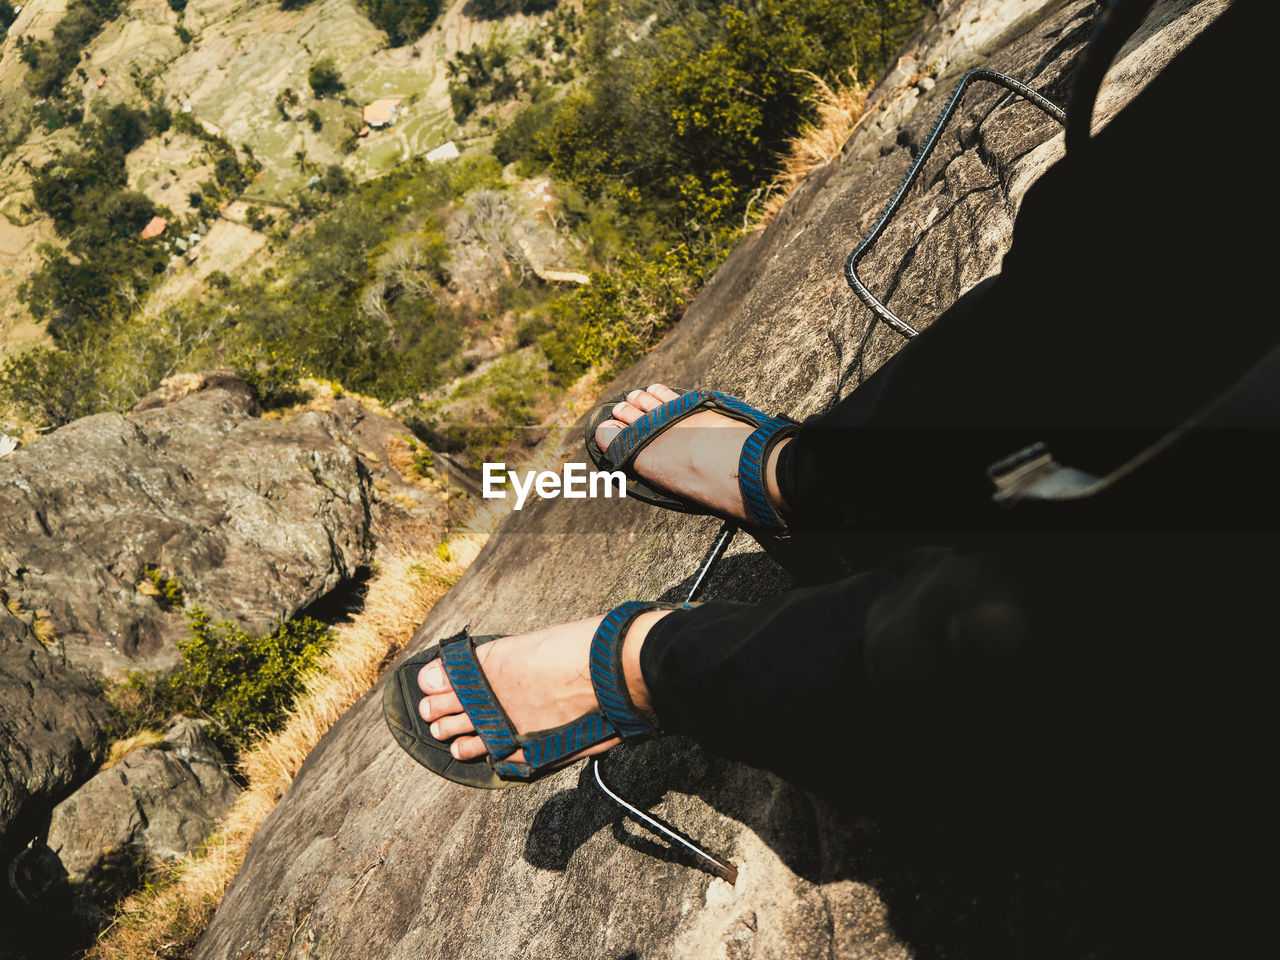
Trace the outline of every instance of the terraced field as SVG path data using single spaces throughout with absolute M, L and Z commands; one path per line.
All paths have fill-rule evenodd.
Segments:
M 385 35 L 360 14 L 351 0 L 318 0 L 297 10 L 282 11 L 277 0 L 191 0 L 180 16 L 163 0 L 130 0 L 121 16 L 106 26 L 88 47 L 81 67 L 87 79 L 80 83 L 87 117 L 100 105 L 122 100 L 142 104 L 148 89 L 162 96 L 173 110 L 185 110 L 237 146 L 248 145 L 264 168 L 243 198 L 254 203 L 283 204 L 324 166 L 340 163 L 356 180 L 374 177 L 457 136 L 449 105 L 445 64 L 451 54 L 487 40 L 496 30 L 518 42 L 536 21 L 520 14 L 500 21 L 478 21 L 463 15 L 464 0 L 457 0 L 425 35 L 412 45 L 389 49 Z M 25 164 L 41 164 L 57 149 L 72 144 L 70 130 L 47 135 L 34 123 L 24 139 L 0 159 L 0 346 L 39 337 L 16 298 L 17 286 L 37 263 L 36 246 L 52 237 L 47 223 L 22 208 L 31 198 Z M 145 143 L 128 158 L 129 184 L 180 215 L 189 209 L 187 195 L 212 174 L 209 159 L 197 139 L 172 132 Z M 66 0 L 30 0 L 9 32 L 0 56 L 0 112 L 17 121 L 35 109 L 21 83 L 25 70 L 15 51 L 19 35 L 48 36 L 65 8 Z M 212 230 L 202 244 L 202 261 L 237 264 L 256 251 L 262 241 L 248 242 L 245 229 Z M 343 145 L 362 125 L 363 105 L 388 97 L 401 99 L 404 114 L 393 128 L 372 131 L 349 153 Z M 311 66 L 323 57 L 332 58 L 347 88 L 337 97 L 314 98 L 306 77 Z M 154 294 L 167 303 L 189 283 L 177 265 Z M 276 100 L 287 90 L 297 98 L 282 111 Z M 322 121 L 318 130 L 305 117 L 313 109 Z M 192 35 L 188 43 L 179 36 L 179 26 Z

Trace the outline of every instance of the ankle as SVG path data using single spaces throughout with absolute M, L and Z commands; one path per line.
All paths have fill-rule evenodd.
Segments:
M 622 663 L 624 676 L 631 699 L 637 709 L 648 712 L 652 710 L 652 702 L 640 668 L 640 652 L 648 633 L 659 620 L 673 612 L 669 610 L 652 610 L 638 616 L 628 629 L 622 651 Z
M 788 437 L 778 442 L 770 452 L 765 471 L 766 489 L 769 496 L 780 513 L 785 514 L 790 513 L 790 508 L 784 496 L 778 479 L 779 473 L 779 465 L 782 452 L 792 441 L 795 437 Z

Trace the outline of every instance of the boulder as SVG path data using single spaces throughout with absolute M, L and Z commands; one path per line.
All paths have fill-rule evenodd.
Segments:
M 223 755 L 198 722 L 181 716 L 172 721 L 159 745 L 132 751 L 111 767 L 101 771 L 53 810 L 46 843 L 57 855 L 70 881 L 111 888 L 115 883 L 121 861 L 140 863 L 176 859 L 195 850 L 213 831 L 240 793 Z
M 283 417 L 263 418 L 251 387 L 229 370 L 172 377 L 127 415 L 103 414 L 79 420 L 4 457 L 0 464 L 0 863 L 11 879 L 0 885 L 0 913 L 30 907 L 30 923 L 11 935 L 47 946 L 39 931 L 52 917 L 77 916 L 67 935 L 76 943 L 92 935 L 110 891 L 136 882 L 141 859 L 179 856 L 202 841 L 237 794 L 216 749 L 189 720 L 170 730 L 160 748 L 138 751 L 94 777 L 103 756 L 109 713 L 93 674 L 173 667 L 180 661 L 175 642 L 189 634 L 181 603 L 164 595 L 146 572 L 179 582 L 184 598 L 257 634 L 335 594 L 335 586 L 357 581 L 377 542 L 409 537 L 437 543 L 450 520 L 439 487 L 403 477 L 395 465 L 409 431 L 399 421 L 349 400 Z M 72 896 L 68 880 L 89 880 L 93 896 Z M 41 843 L 47 828 L 62 862 Z
M 314 410 L 286 420 L 264 420 L 246 383 L 226 374 L 168 402 L 154 394 L 128 417 L 109 412 L 78 420 L 0 460 L 0 585 L 27 609 L 43 610 L 70 663 L 114 675 L 131 668 L 169 668 L 179 662 L 175 642 L 188 632 L 179 605 L 163 603 L 146 577 L 147 566 L 180 583 L 186 597 L 201 604 L 214 616 L 261 634 L 330 592 L 369 561 L 372 549 L 370 476 L 333 414 Z
M 32 627 L 33 615 L 13 612 L 21 609 L 0 590 L 0 960 L 32 960 L 35 956 L 66 955 L 61 932 L 74 927 L 70 940 L 80 944 L 85 926 L 72 900 L 56 859 L 40 842 L 28 846 L 46 827 L 50 810 L 92 774 L 102 757 L 106 738 L 102 731 L 108 712 L 92 679 L 51 654 Z M 45 935 L 32 939 L 34 917 L 37 922 L 53 919 L 54 936 Z M 39 904 L 51 904 L 55 912 L 47 915 Z M 34 942 L 41 950 L 29 949 Z
M 1080 915 L 1050 882 L 1026 905 L 1035 877 L 992 874 L 969 883 L 918 858 L 904 857 L 881 826 L 845 816 L 769 774 L 711 757 L 687 742 L 666 740 L 613 751 L 605 765 L 612 787 L 739 866 L 733 887 L 642 832 L 596 789 L 582 763 L 526 788 L 494 792 L 467 789 L 431 776 L 398 749 L 383 726 L 377 688 L 330 729 L 263 826 L 192 960 L 232 960 L 246 956 L 374 956 L 386 958 L 735 958 L 1071 955 Z M 842 261 L 880 214 L 961 73 L 980 63 L 1013 75 L 1060 101 L 1101 8 L 1084 0 L 973 0 L 939 5 L 875 94 L 869 114 L 838 159 L 809 177 L 768 229 L 740 244 L 664 342 L 601 394 L 660 381 L 728 390 L 767 410 L 806 417 L 850 391 L 902 345 L 901 337 L 873 319 L 844 283 Z M 627 598 L 679 598 L 716 531 L 717 521 L 668 513 L 633 502 L 560 500 L 537 502 L 507 519 L 457 586 L 438 603 L 408 649 L 410 653 L 469 624 L 477 634 L 521 631 L 599 612 Z M 863 278 L 920 328 L 1000 265 L 1020 199 L 1032 181 L 1063 152 L 1059 125 L 998 88 L 974 87 L 923 180 L 863 268 Z M 1161 4 L 1127 46 L 1104 88 L 1097 122 L 1106 120 L 1226 5 L 1174 0 Z M 783 573 L 741 535 L 704 596 L 760 600 L 789 586 Z M 582 461 L 580 439 L 562 450 L 566 460 Z M 981 851 L 968 859 L 975 872 L 985 868 Z M 936 77 L 933 90 L 918 81 L 921 71 Z
M 106 740 L 101 730 L 108 713 L 91 678 L 53 657 L 24 618 L 10 611 L 11 600 L 0 591 L 0 771 L 0 862 L 8 863 L 8 855 L 34 835 L 50 809 L 77 785 L 89 777 L 101 759 Z

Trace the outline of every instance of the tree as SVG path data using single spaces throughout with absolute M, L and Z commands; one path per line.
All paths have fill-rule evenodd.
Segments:
M 895 48 L 925 8 L 919 0 L 731 0 L 718 8 L 697 1 L 661 9 L 648 37 L 630 42 L 621 23 L 599 16 L 583 45 L 594 70 L 587 83 L 565 98 L 551 121 L 537 135 L 537 148 L 520 151 L 526 156 L 546 156 L 554 173 L 595 204 L 607 198 L 634 221 L 655 213 L 673 234 L 685 237 L 738 220 L 750 194 L 771 178 L 785 143 L 811 115 L 809 71 L 830 82 L 856 62 L 865 78 L 880 66 L 883 52 Z M 468 55 L 461 65 L 471 74 L 476 58 Z
M 321 184 L 326 193 L 336 196 L 342 196 L 349 192 L 352 185 L 350 177 L 340 165 L 332 164 L 325 169 L 321 179 Z
M 440 7 L 439 0 L 359 0 L 360 7 L 374 25 L 385 31 L 391 44 L 395 46 L 400 46 L 417 39 L 430 27 L 438 15 Z
M 0 398 L 17 407 L 39 424 L 47 426 L 60 426 L 94 411 L 92 386 L 95 381 L 96 365 L 93 358 L 72 352 L 44 347 L 38 347 L 0 364 Z
M 313 64 L 308 73 L 308 81 L 315 95 L 322 98 L 328 95 L 342 92 L 345 87 L 332 57 L 326 57 Z

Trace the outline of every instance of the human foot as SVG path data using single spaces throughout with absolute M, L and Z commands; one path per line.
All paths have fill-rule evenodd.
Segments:
M 636 455 L 632 469 L 641 477 L 656 486 L 705 506 L 712 512 L 748 521 L 754 520 L 745 504 L 739 477 L 739 468 L 744 444 L 756 430 L 755 426 L 711 410 L 701 410 L 682 419 L 663 430 Z M 613 408 L 613 418 L 598 424 L 594 439 L 600 450 L 604 452 L 622 430 L 656 408 L 678 398 L 679 394 L 662 384 L 653 384 L 645 390 L 634 390 Z M 781 451 L 792 439 L 788 436 L 774 445 L 765 464 L 764 480 L 771 502 L 784 514 L 788 509 L 777 482 L 777 464 Z
M 604 618 L 594 617 L 519 635 L 512 635 L 475 647 L 475 654 L 490 688 L 517 732 L 527 734 L 553 729 L 600 709 L 588 666 L 593 642 Z M 418 685 L 425 695 L 417 707 L 421 717 L 430 724 L 431 736 L 440 741 L 450 741 L 450 753 L 457 760 L 477 760 L 489 751 L 449 680 L 440 658 L 427 663 L 418 674 Z M 640 613 L 626 628 L 621 650 L 622 673 L 633 705 L 646 712 L 651 706 L 639 667 L 639 653 L 650 627 L 672 610 L 658 609 Z M 616 736 L 566 757 L 564 762 L 606 751 L 621 741 Z M 516 763 L 527 762 L 524 749 L 505 758 Z

